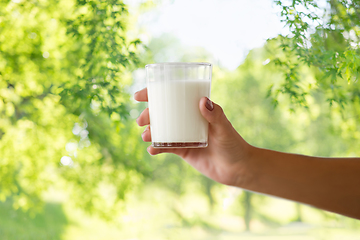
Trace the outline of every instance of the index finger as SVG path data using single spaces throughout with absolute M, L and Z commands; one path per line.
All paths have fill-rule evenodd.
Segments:
M 139 91 L 134 94 L 134 99 L 137 101 L 143 102 L 147 102 L 148 101 L 147 88 L 145 88 Z

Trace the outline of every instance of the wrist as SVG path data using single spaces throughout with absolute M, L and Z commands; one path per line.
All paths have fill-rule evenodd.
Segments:
M 253 183 L 255 178 L 255 174 L 254 173 L 256 169 L 256 164 L 254 164 L 256 157 L 261 149 L 253 146 L 247 143 L 246 144 L 243 148 L 243 150 L 240 158 L 238 162 L 239 162 L 238 166 L 236 169 L 236 177 L 235 181 L 233 185 L 234 186 L 246 189 L 250 189 L 250 187 Z

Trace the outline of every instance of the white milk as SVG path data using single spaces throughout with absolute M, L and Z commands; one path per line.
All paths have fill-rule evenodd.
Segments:
M 150 122 L 152 142 L 163 143 L 187 143 L 194 142 L 207 143 L 208 129 L 208 123 L 202 116 L 199 109 L 199 101 L 204 96 L 209 97 L 210 91 L 210 80 L 170 80 L 168 81 L 149 82 L 148 87 L 148 100 L 150 115 Z

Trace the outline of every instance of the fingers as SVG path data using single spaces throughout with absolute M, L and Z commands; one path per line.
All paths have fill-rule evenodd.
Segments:
M 180 156 L 181 157 L 187 154 L 187 151 L 189 151 L 189 149 L 183 148 L 154 148 L 151 146 L 150 145 L 147 149 L 148 153 L 151 155 L 156 155 L 162 153 L 172 153 Z
M 172 153 L 182 156 L 185 154 L 186 154 L 187 149 L 168 148 L 154 148 L 151 146 L 150 145 L 147 149 L 148 153 L 152 155 L 156 155 L 162 153 Z M 150 126 L 148 125 L 145 129 L 141 136 L 142 136 L 143 141 L 147 142 L 151 142 L 151 135 Z
M 178 155 L 182 157 L 186 153 L 188 149 L 167 148 L 154 148 L 151 146 L 150 145 L 147 149 L 150 155 L 156 155 L 162 153 L 173 153 Z M 148 124 L 145 129 L 141 136 L 144 142 L 151 142 L 151 134 L 150 127 Z
M 151 135 L 150 126 L 148 125 L 145 129 L 141 136 L 142 136 L 143 141 L 146 142 L 151 142 Z
M 151 124 L 150 123 L 149 112 L 149 108 L 146 108 L 140 115 L 137 119 L 136 121 L 139 126 L 143 126 Z
M 147 88 L 145 88 L 139 91 L 134 94 L 134 99 L 137 101 L 143 102 L 147 102 L 148 101 Z

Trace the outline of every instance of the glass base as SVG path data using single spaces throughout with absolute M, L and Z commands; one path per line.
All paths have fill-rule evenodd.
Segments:
M 155 148 L 205 148 L 208 146 L 208 142 L 152 142 L 152 147 Z

